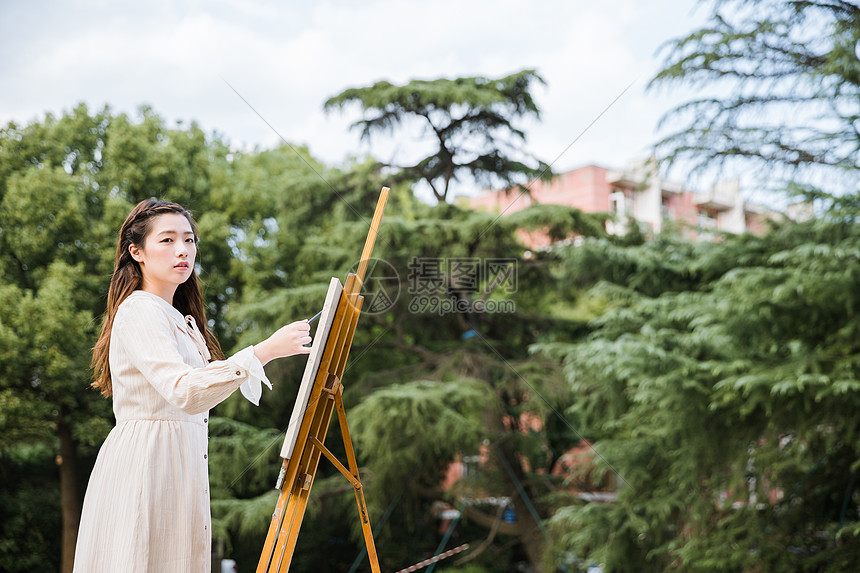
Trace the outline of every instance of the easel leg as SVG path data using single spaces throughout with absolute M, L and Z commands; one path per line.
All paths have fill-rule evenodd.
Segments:
M 345 411 L 342 399 L 342 387 L 338 387 L 335 397 L 335 404 L 340 428 L 348 462 L 350 473 L 355 477 L 355 494 L 364 537 L 372 572 L 380 573 L 373 534 L 369 519 L 355 455 L 347 423 Z
M 276 539 L 281 528 L 281 524 L 283 520 L 290 496 L 289 489 L 282 487 L 267 535 L 261 557 L 255 573 L 265 573 L 273 552 Z M 287 462 L 284 460 L 282 472 L 286 469 Z

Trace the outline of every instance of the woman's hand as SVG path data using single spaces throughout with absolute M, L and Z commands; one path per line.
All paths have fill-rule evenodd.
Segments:
M 312 341 L 309 321 L 305 320 L 297 321 L 282 327 L 265 340 L 254 346 L 254 353 L 263 365 L 274 359 L 299 354 L 308 354 L 311 349 L 308 345 Z

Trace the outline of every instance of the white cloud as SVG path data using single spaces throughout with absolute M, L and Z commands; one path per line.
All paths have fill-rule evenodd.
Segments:
M 344 89 L 385 79 L 399 83 L 410 79 L 478 75 L 497 76 L 528 67 L 537 69 L 549 83 L 536 91 L 544 122 L 528 126 L 531 150 L 546 160 L 554 159 L 634 78 L 635 84 L 558 162 L 557 169 L 588 162 L 615 165 L 647 150 L 659 115 L 668 108 L 666 99 L 643 95 L 643 87 L 658 65 L 653 54 L 659 44 L 692 28 L 689 12 L 693 0 L 619 1 L 608 4 L 578 0 L 537 2 L 441 0 L 433 3 L 380 0 L 366 4 L 333 1 L 295 5 L 283 2 L 226 0 L 179 4 L 164 0 L 129 6 L 97 0 L 82 0 L 48 5 L 36 14 L 13 4 L 0 9 L 0 48 L 18 56 L 0 66 L 0 121 L 28 122 L 50 111 L 58 114 L 83 100 L 96 109 L 107 102 L 116 111 L 133 112 L 139 104 L 148 104 L 168 120 L 197 120 L 205 130 L 222 133 L 237 146 L 272 147 L 280 140 L 221 80 L 226 78 L 290 143 L 307 144 L 314 154 L 331 163 L 367 149 L 347 127 L 356 114 L 323 114 L 323 101 Z M 407 135 L 378 142 L 372 149 L 383 156 L 411 146 Z

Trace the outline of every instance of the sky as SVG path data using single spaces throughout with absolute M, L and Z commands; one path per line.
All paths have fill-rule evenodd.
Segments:
M 3 0 L 0 7 L 0 122 L 25 124 L 68 111 L 83 101 L 93 111 L 107 105 L 136 119 L 140 105 L 148 105 L 169 123 L 196 121 L 204 131 L 218 135 L 236 149 L 272 148 L 282 141 L 276 131 L 291 144 L 307 145 L 312 155 L 333 166 L 368 153 L 385 160 L 398 160 L 420 149 L 421 137 L 415 133 L 397 133 L 365 143 L 349 125 L 359 117 L 357 109 L 325 113 L 322 103 L 345 89 L 370 85 L 381 79 L 400 84 L 415 79 L 468 76 L 501 77 L 523 69 L 536 69 L 547 83 L 534 89 L 541 120 L 525 122 L 528 151 L 552 165 L 556 173 L 591 163 L 614 169 L 648 155 L 658 135 L 657 124 L 662 114 L 691 96 L 682 89 L 645 90 L 661 63 L 658 51 L 667 41 L 686 35 L 705 20 L 706 12 L 695 0 L 534 1 L 488 0 L 279 2 L 266 0 L 242 0 L 117 2 L 105 0 L 35 1 Z M 248 102 L 243 102 L 227 82 Z M 270 128 L 248 104 L 275 129 Z

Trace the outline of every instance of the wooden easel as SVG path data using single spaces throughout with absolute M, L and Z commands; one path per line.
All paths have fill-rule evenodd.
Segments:
M 337 278 L 332 278 L 282 450 L 281 455 L 284 460 L 275 486 L 280 492 L 256 573 L 286 573 L 290 565 L 320 456 L 325 456 L 353 485 L 371 570 L 375 573 L 380 572 L 371 528 L 366 508 L 362 485 L 348 428 L 342 397 L 342 378 L 363 301 L 360 291 L 390 189 L 383 187 L 376 208 L 357 271 L 348 275 L 344 287 Z M 349 467 L 344 466 L 324 445 L 332 414 L 336 410 Z

